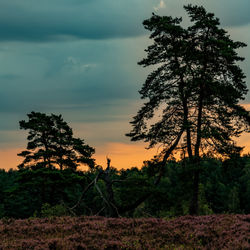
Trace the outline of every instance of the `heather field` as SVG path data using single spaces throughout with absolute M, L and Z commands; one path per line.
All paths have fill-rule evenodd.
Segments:
M 88 217 L 62 217 L 40 218 L 20 220 L 4 219 L 0 220 L 0 249 L 83 249 L 250 249 L 250 215 L 210 215 L 208 216 L 185 216 L 173 219 L 162 219 L 150 218 L 140 219 L 122 218 Z

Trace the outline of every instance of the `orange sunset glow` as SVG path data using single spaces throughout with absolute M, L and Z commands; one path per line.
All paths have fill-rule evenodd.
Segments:
M 106 166 L 106 157 L 111 158 L 111 165 L 118 169 L 122 169 L 122 168 L 126 169 L 131 167 L 135 167 L 135 166 L 140 168 L 145 160 L 150 160 L 153 156 L 157 154 L 157 148 L 145 150 L 146 144 L 140 143 L 129 144 L 121 143 L 108 143 L 101 148 L 97 148 L 94 157 L 96 160 L 96 164 L 103 166 Z M 16 169 L 17 165 L 21 163 L 22 157 L 17 156 L 17 153 L 20 153 L 24 148 L 14 148 L 12 149 L 8 149 L 0 150 L 0 168 L 3 168 L 7 170 L 11 168 Z M 238 145 L 244 146 L 243 153 L 244 154 L 250 153 L 250 134 L 245 134 L 241 136 L 241 137 L 237 139 Z M 85 170 L 87 167 L 82 167 L 79 169 Z
M 144 145 L 141 143 L 138 145 L 134 145 L 122 143 L 109 143 L 102 148 L 96 149 L 94 156 L 96 160 L 96 164 L 106 166 L 106 157 L 111 158 L 111 165 L 118 169 L 122 169 L 122 168 L 126 169 L 132 167 L 141 167 L 144 160 L 149 160 L 157 153 L 157 149 L 146 150 Z M 20 148 L 16 148 L 14 149 L 10 149 L 0 150 L 0 168 L 9 169 L 11 168 L 16 169 L 16 166 L 21 163 L 22 157 L 17 156 L 17 153 L 19 153 L 24 149 Z M 86 167 L 82 167 L 79 169 L 86 169 Z

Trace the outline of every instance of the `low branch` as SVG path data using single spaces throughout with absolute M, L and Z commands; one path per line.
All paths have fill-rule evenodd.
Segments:
M 154 183 L 157 186 L 160 182 L 162 175 L 163 177 L 164 171 L 164 167 L 166 164 L 168 158 L 176 147 L 177 147 L 178 144 L 184 131 L 184 129 L 182 129 L 178 135 L 175 141 L 167 151 L 166 151 L 162 161 L 160 165 L 160 169 L 159 173 L 160 172 L 157 178 Z
M 167 151 L 166 151 L 162 161 L 160 165 L 160 172 L 158 176 L 154 182 L 154 186 L 158 186 L 162 177 L 164 173 L 164 167 L 166 164 L 168 158 L 176 147 L 177 147 L 178 144 L 184 131 L 184 129 L 182 129 L 179 133 L 175 141 Z M 152 192 L 148 192 L 137 200 L 132 204 L 128 205 L 129 206 L 121 207 L 119 208 L 119 212 L 122 213 L 130 211 L 136 208 L 137 207 L 148 198 L 152 195 Z
M 105 206 L 97 212 L 94 216 L 98 216 L 105 208 Z
M 113 203 L 108 201 L 103 194 L 100 189 L 98 185 L 97 184 L 97 180 L 95 180 L 95 186 L 100 195 L 106 204 L 110 207 L 114 208 L 115 209 L 118 216 L 121 217 L 119 214 L 118 209 Z
M 72 207 L 68 209 L 72 210 L 79 206 L 81 201 L 82 201 L 82 200 L 84 196 L 91 187 L 99 178 L 101 173 L 99 172 L 93 181 L 90 183 L 89 184 L 84 190 L 81 195 L 78 201 L 73 207 Z

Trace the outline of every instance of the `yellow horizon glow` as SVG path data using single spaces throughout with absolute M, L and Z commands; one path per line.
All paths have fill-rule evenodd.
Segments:
M 135 167 L 135 166 L 139 168 L 143 165 L 143 161 L 149 160 L 157 153 L 157 149 L 145 150 L 145 144 L 140 143 L 139 145 L 134 145 L 122 143 L 107 143 L 103 148 L 97 149 L 95 154 L 93 156 L 94 159 L 96 159 L 96 164 L 105 167 L 106 165 L 106 157 L 109 157 L 111 160 L 111 166 L 115 167 L 118 169 Z M 12 148 L 10 149 L 4 149 L 0 150 L 0 169 L 5 169 L 7 170 L 11 168 L 13 169 L 17 169 L 17 166 L 22 162 L 23 158 L 16 155 L 25 149 L 23 148 Z M 87 167 L 82 166 L 78 168 L 82 170 L 87 170 Z
M 135 167 L 141 168 L 144 161 L 152 159 L 155 154 L 159 153 L 156 148 L 148 150 L 145 149 L 145 144 L 141 143 L 137 143 L 133 145 L 124 143 L 108 143 L 101 148 L 96 150 L 96 152 L 93 156 L 96 160 L 96 164 L 101 166 L 106 167 L 106 157 L 109 157 L 111 160 L 111 165 L 119 170 L 123 168 L 124 169 Z M 16 155 L 21 152 L 25 148 L 13 148 L 9 149 L 0 149 L 0 169 L 4 169 L 7 170 L 11 168 L 13 169 L 17 169 L 17 165 L 21 163 L 23 159 Z M 250 153 L 250 134 L 245 134 L 236 140 L 239 146 L 244 146 L 243 153 L 244 154 Z M 81 170 L 87 170 L 87 167 L 82 166 L 78 168 Z

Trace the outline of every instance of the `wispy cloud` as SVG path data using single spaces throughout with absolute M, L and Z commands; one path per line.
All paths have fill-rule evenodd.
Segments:
M 164 0 L 160 0 L 159 4 L 156 6 L 154 6 L 154 10 L 157 11 L 159 11 L 161 9 L 166 8 L 166 4 L 165 4 Z
M 64 61 L 63 71 L 64 70 L 65 72 L 65 70 L 69 73 L 80 74 L 89 71 L 91 69 L 96 67 L 98 65 L 94 64 L 87 64 L 83 63 L 76 58 L 71 56 Z

